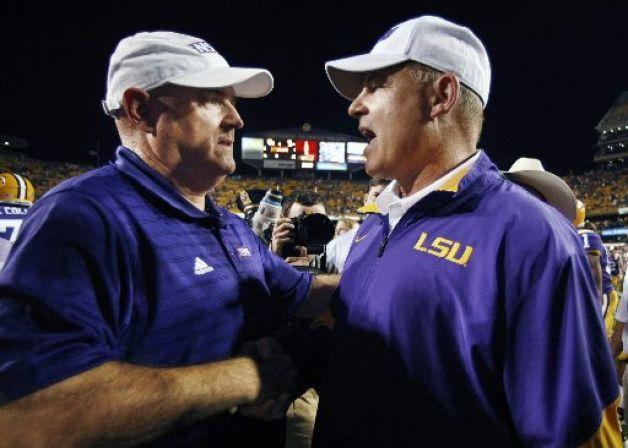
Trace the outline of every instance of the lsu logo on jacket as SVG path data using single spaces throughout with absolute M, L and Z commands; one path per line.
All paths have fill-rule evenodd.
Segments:
M 466 267 L 474 251 L 473 247 L 468 245 L 464 245 L 460 242 L 451 240 L 443 237 L 437 237 L 430 241 L 430 239 L 427 232 L 422 232 L 417 242 L 413 248 L 418 251 L 423 252 L 436 257 L 441 258 L 461 266 Z

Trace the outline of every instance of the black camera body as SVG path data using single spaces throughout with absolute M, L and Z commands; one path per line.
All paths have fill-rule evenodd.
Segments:
M 335 231 L 334 223 L 325 215 L 321 214 L 313 214 L 309 215 L 301 215 L 292 219 L 295 229 L 295 244 L 305 246 L 308 250 L 308 254 L 318 254 L 322 253 L 327 243 L 333 239 Z
M 306 247 L 308 255 L 316 255 L 322 253 L 327 243 L 333 239 L 335 231 L 334 223 L 325 215 L 316 213 L 318 214 L 301 215 L 290 220 L 294 226 L 294 243 L 290 244 L 284 245 L 281 255 L 283 258 L 301 255 L 295 251 L 295 246 L 302 246 Z

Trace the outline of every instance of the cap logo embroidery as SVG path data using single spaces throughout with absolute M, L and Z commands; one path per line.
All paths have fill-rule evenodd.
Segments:
M 200 54 L 206 54 L 215 53 L 216 51 L 211 45 L 204 41 L 200 41 L 187 45 L 197 51 Z
M 387 31 L 379 38 L 378 42 L 382 41 L 386 39 L 395 32 L 399 25 L 395 25 L 397 26 L 394 26 Z

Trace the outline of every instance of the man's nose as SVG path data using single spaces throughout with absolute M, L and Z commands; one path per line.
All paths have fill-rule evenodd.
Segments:
M 244 125 L 243 119 L 241 117 L 235 105 L 231 103 L 228 103 L 228 111 L 223 121 L 223 123 L 227 125 L 236 129 L 241 129 Z
M 359 95 L 353 100 L 348 109 L 348 114 L 353 118 L 358 118 L 363 115 L 367 113 L 368 111 L 364 102 L 364 96 L 366 93 L 366 88 L 363 88 Z

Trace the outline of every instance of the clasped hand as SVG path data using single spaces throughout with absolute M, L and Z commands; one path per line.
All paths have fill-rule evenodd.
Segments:
M 295 365 L 289 357 L 283 353 L 282 347 L 272 338 L 267 337 L 245 344 L 242 348 L 242 354 L 250 357 L 256 362 L 260 381 L 260 391 L 257 399 L 251 404 L 240 406 L 239 411 L 242 415 L 267 420 L 275 420 L 283 417 L 290 402 L 296 393 L 297 385 L 297 370 Z

